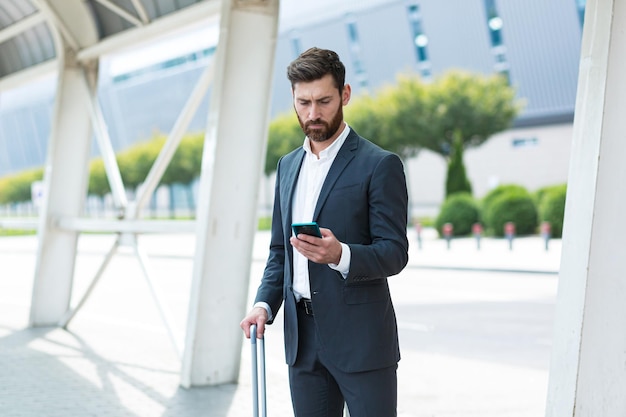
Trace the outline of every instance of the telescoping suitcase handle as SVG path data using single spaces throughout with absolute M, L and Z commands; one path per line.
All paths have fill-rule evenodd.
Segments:
M 250 336 L 252 352 L 252 382 L 253 414 L 254 417 L 266 417 L 267 413 L 266 406 L 266 386 L 265 363 L 265 352 L 264 337 L 257 339 L 257 328 L 255 324 L 250 327 Z

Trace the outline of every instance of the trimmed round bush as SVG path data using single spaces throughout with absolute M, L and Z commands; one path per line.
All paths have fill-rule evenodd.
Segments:
M 517 236 L 529 235 L 536 233 L 538 222 L 538 215 L 535 202 L 531 196 L 527 193 L 521 193 L 512 189 L 511 191 L 503 193 L 491 201 L 488 209 L 484 214 L 485 223 L 490 233 L 496 236 L 504 236 L 504 225 L 508 222 L 514 222 Z
M 478 204 L 471 194 L 467 193 L 455 193 L 448 197 L 441 206 L 439 214 L 435 221 L 435 226 L 440 236 L 443 236 L 442 230 L 443 224 L 450 223 L 453 225 L 453 235 L 458 236 L 465 236 L 471 233 L 473 224 L 480 221 L 480 212 Z
M 517 193 L 522 195 L 526 195 L 530 196 L 530 194 L 526 188 L 520 185 L 514 184 L 504 184 L 496 187 L 489 191 L 483 198 L 481 202 L 481 211 L 485 213 L 490 210 L 491 203 L 502 195 L 509 193 Z
M 562 237 L 564 214 L 567 188 L 566 185 L 552 187 L 545 191 L 541 196 L 539 203 L 539 215 L 541 223 L 545 221 L 549 223 L 551 227 L 551 236 L 557 238 Z

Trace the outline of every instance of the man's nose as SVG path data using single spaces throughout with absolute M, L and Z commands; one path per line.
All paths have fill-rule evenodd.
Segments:
M 314 103 L 314 104 L 311 105 L 309 112 L 309 119 L 312 120 L 316 120 L 320 118 L 321 114 L 320 110 L 320 106 Z

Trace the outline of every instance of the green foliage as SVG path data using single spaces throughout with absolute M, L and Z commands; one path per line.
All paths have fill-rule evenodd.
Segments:
M 454 148 L 448 166 L 446 181 L 446 197 L 448 197 L 455 193 L 464 192 L 471 194 L 472 192 L 472 188 L 468 178 L 467 177 L 465 167 L 463 163 L 463 144 L 459 132 L 457 132 L 457 137 L 453 144 L 454 144 Z
M 518 193 L 525 196 L 530 196 L 530 194 L 526 188 L 520 185 L 514 184 L 503 184 L 494 188 L 487 193 L 483 198 L 481 202 L 481 210 L 484 214 L 489 211 L 493 202 L 503 194 L 514 193 Z
M 32 169 L 8 176 L 0 179 L 0 204 L 6 204 L 30 201 L 32 199 L 31 186 L 33 182 L 43 180 L 43 169 Z
M 92 195 L 96 195 L 100 197 L 103 197 L 111 191 L 105 169 L 103 160 L 100 158 L 94 159 L 90 162 L 89 173 L 90 171 L 88 189 L 88 193 Z
M 413 225 L 417 225 L 418 223 L 423 227 L 435 227 L 435 219 L 430 217 L 421 217 L 417 218 L 414 218 L 412 222 Z
M 419 120 L 408 106 L 412 103 L 419 106 L 421 102 L 413 97 L 409 101 L 409 95 L 418 94 L 413 87 L 422 85 L 407 85 L 407 89 L 403 89 L 399 86 L 382 88 L 375 95 L 365 94 L 353 97 L 350 103 L 345 109 L 345 119 L 359 134 L 386 149 L 399 155 L 403 160 L 416 155 L 419 149 L 414 143 L 412 129 L 419 128 L 415 123 Z
M 515 90 L 509 86 L 506 79 L 500 75 L 484 76 L 461 71 L 450 71 L 437 78 L 429 85 L 427 107 L 428 112 L 429 136 L 420 141 L 420 146 L 445 156 L 452 149 L 455 132 L 459 131 L 463 141 L 464 149 L 480 146 L 494 134 L 509 128 L 520 109 L 519 104 L 515 102 Z
M 536 193 L 539 210 L 539 216 L 540 222 L 548 222 L 551 227 L 551 236 L 559 239 L 562 235 L 567 186 L 564 184 L 549 187 L 545 187 Z
M 536 206 L 534 200 L 527 191 L 521 192 L 520 190 L 510 189 L 504 191 L 493 197 L 483 212 L 485 224 L 490 234 L 497 236 L 504 236 L 504 225 L 508 222 L 514 222 L 516 230 L 516 235 L 521 236 L 528 235 L 536 233 L 538 222 L 538 215 Z
M 538 207 L 540 207 L 546 195 L 554 191 L 565 192 L 567 188 L 567 184 L 557 184 L 555 185 L 550 185 L 542 187 L 538 189 L 533 193 L 533 197 Z
M 276 170 L 279 158 L 290 152 L 303 144 L 305 136 L 301 128 L 296 115 L 292 111 L 278 116 L 270 123 L 269 130 L 264 172 L 268 175 Z
M 0 237 L 15 236 L 33 235 L 37 233 L 37 230 L 28 230 L 4 229 L 0 228 Z
M 405 151 L 397 153 L 404 157 L 408 157 L 416 155 L 418 151 L 424 147 L 423 143 L 426 139 L 437 135 L 432 129 L 431 113 L 428 109 L 430 84 L 425 83 L 417 74 L 402 74 L 397 77 L 395 85 L 387 88 L 383 95 L 388 98 L 386 102 L 380 104 L 393 111 L 387 123 L 395 129 L 392 138 Z
M 157 136 L 151 140 L 139 143 L 117 154 L 117 162 L 119 166 L 122 179 L 126 187 L 132 189 L 136 189 L 146 178 L 149 171 L 157 157 L 164 143 L 166 138 L 162 136 Z
M 271 223 L 272 219 L 271 216 L 265 216 L 267 217 L 262 217 L 258 219 L 258 227 L 257 225 L 258 230 L 266 231 L 271 230 Z
M 195 133 L 197 134 L 188 135 L 183 138 L 172 158 L 172 159 L 162 178 L 161 183 L 166 185 L 179 184 L 188 184 L 198 177 L 201 171 L 202 155 L 204 143 L 204 133 Z
M 138 144 L 119 153 L 116 158 L 124 184 L 131 188 L 135 188 L 146 179 L 148 174 L 166 141 L 166 136 L 158 134 L 149 141 Z M 171 185 L 176 183 L 189 184 L 200 174 L 204 139 L 204 133 L 195 133 L 183 137 L 166 170 L 161 180 L 162 185 Z M 98 158 L 90 161 L 90 174 L 88 192 L 93 195 L 104 196 L 111 191 L 102 158 Z
M 480 221 L 480 215 L 479 206 L 476 200 L 468 193 L 460 192 L 451 195 L 445 200 L 435 221 L 435 226 L 441 236 L 442 234 L 442 228 L 445 223 L 451 223 L 453 226 L 453 234 L 456 236 L 462 236 L 469 235 L 472 230 L 472 225 Z

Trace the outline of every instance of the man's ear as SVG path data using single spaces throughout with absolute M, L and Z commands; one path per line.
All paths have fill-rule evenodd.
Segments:
M 343 89 L 342 92 L 342 103 L 343 105 L 347 105 L 351 97 L 351 88 L 350 84 L 345 84 Z

